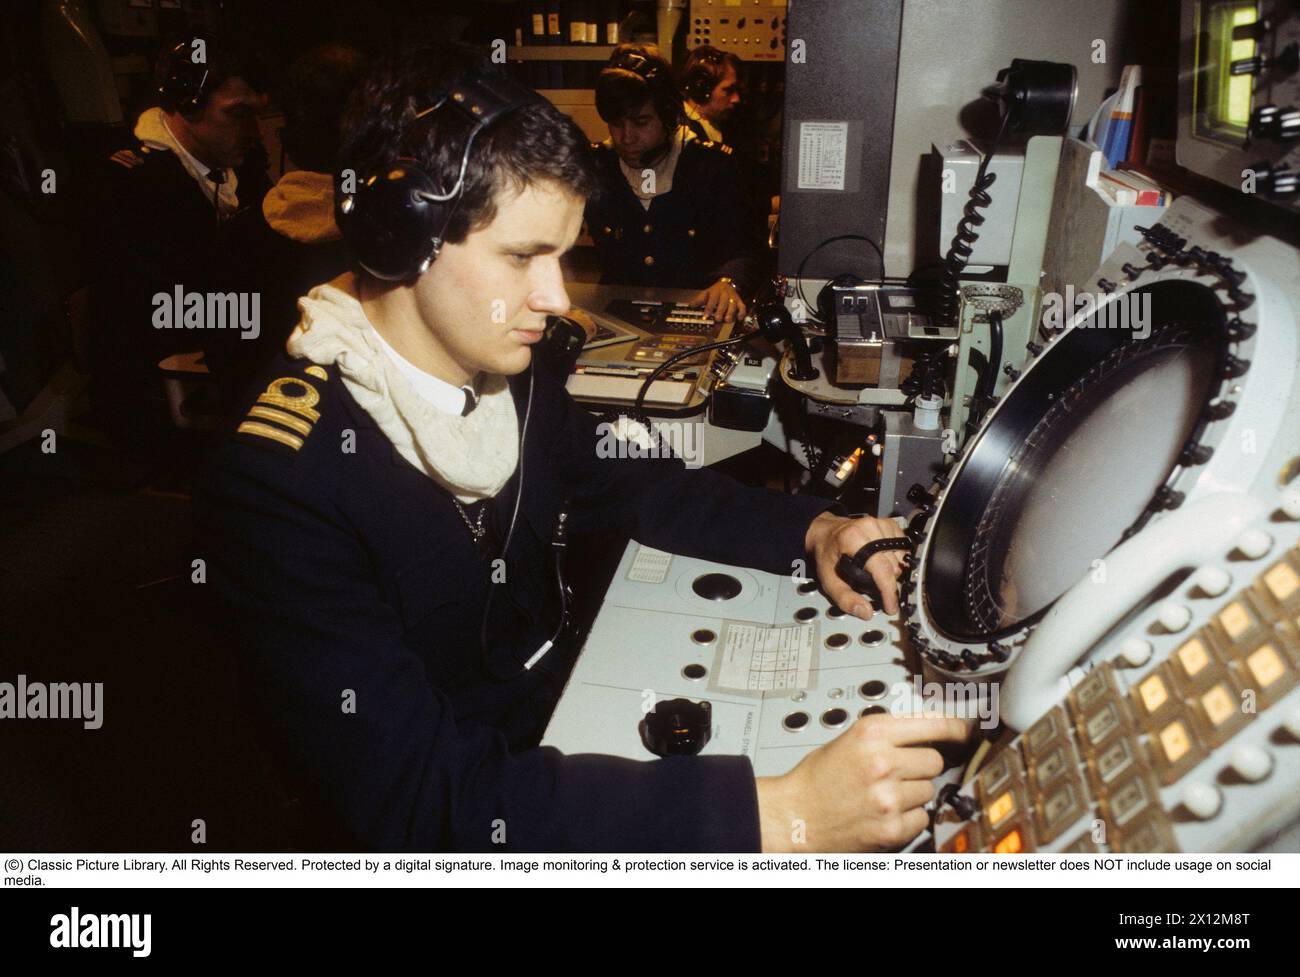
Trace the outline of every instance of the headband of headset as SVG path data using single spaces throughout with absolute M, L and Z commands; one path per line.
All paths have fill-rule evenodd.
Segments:
M 616 53 L 607 68 L 626 70 L 636 74 L 649 83 L 662 76 L 662 66 L 656 61 L 644 54 L 633 49 Z
M 540 96 L 506 74 L 469 74 L 435 97 L 433 104 L 416 114 L 407 128 L 440 111 L 456 111 L 472 124 L 461 157 L 458 176 L 453 186 L 442 190 L 415 160 L 403 157 L 360 180 L 354 193 L 337 195 L 336 219 L 355 260 L 372 276 L 386 281 L 406 281 L 428 270 L 441 249 L 449 223 L 461 199 L 471 150 L 478 135 L 510 112 L 538 101 Z

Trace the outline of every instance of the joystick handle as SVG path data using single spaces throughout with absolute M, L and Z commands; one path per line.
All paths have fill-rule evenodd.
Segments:
M 856 591 L 865 595 L 878 606 L 882 597 L 870 573 L 866 569 L 866 563 L 876 553 L 898 550 L 906 550 L 910 552 L 914 550 L 914 541 L 908 537 L 888 537 L 867 543 L 851 556 L 841 555 L 837 563 L 836 570 L 840 577 Z

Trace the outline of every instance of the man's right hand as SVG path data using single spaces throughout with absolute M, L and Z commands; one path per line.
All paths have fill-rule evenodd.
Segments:
M 881 714 L 862 718 L 840 736 L 809 754 L 790 772 L 778 777 L 759 777 L 757 783 L 762 846 L 764 852 L 884 851 L 899 848 L 920 833 L 929 823 L 923 808 L 934 796 L 931 780 L 943 771 L 943 759 L 929 743 L 965 741 L 971 728 L 964 720 L 941 717 L 899 717 Z

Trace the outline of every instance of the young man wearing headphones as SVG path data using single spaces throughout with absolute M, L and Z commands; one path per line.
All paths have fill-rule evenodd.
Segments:
M 154 328 L 154 296 L 182 287 L 189 293 L 208 289 L 211 256 L 220 223 L 242 208 L 259 205 L 268 188 L 266 160 L 257 125 L 257 113 L 267 104 L 265 70 L 259 59 L 226 39 L 189 37 L 165 51 L 157 68 L 157 105 L 144 111 L 134 126 L 134 146 L 113 153 L 100 184 L 93 233 L 92 300 L 98 324 L 96 359 L 97 386 L 104 397 L 135 415 L 147 410 L 151 398 L 161 405 L 161 386 L 156 363 L 170 353 L 199 348 L 204 337 L 191 330 Z
M 761 272 L 748 227 L 740 177 L 728 146 L 698 139 L 686 125 L 683 104 L 669 65 L 652 46 L 625 44 L 616 48 L 596 84 L 596 109 L 609 127 L 610 139 L 594 146 L 601 192 L 586 208 L 587 225 L 601 261 L 603 283 L 702 289 L 692 302 L 718 318 L 729 321 L 741 319 L 758 285 Z
M 548 318 L 569 308 L 559 260 L 576 240 L 595 176 L 582 134 L 567 117 L 466 48 L 416 52 L 365 83 L 345 122 L 338 216 L 358 269 L 302 299 L 303 317 L 261 394 L 215 460 L 196 499 L 197 553 L 241 642 L 243 674 L 267 734 L 303 784 L 347 828 L 352 844 L 381 849 L 513 851 L 706 851 L 883 849 L 920 831 L 940 754 L 920 744 L 964 735 L 956 721 L 870 717 L 781 777 L 756 779 L 746 757 L 683 757 L 644 762 L 592 755 L 565 756 L 537 745 L 579 649 L 564 620 L 568 600 L 558 563 L 569 531 L 620 533 L 674 552 L 783 572 L 811 553 L 829 593 L 845 609 L 869 617 L 867 603 L 833 574 L 839 555 L 899 531 L 892 523 L 831 515 L 826 501 L 747 488 L 708 469 L 688 470 L 676 459 L 619 460 L 599 456 L 597 422 L 566 395 L 562 376 L 535 354 Z M 868 564 L 890 610 L 896 608 L 897 553 L 880 553 Z

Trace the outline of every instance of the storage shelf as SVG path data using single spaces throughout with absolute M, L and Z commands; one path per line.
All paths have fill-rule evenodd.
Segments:
M 607 61 L 614 51 L 614 45 L 528 45 L 528 46 L 507 46 L 507 59 L 517 61 Z

